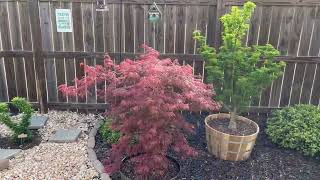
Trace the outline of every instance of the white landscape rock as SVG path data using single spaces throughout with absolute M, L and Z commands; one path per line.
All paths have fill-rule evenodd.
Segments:
M 27 150 L 24 150 L 18 154 L 15 158 L 11 159 L 9 169 L 0 171 L 0 179 L 3 180 L 30 179 L 46 179 L 50 180 L 63 179 L 79 180 L 86 179 L 90 180 L 100 175 L 94 168 L 87 155 L 87 147 L 88 133 L 90 129 L 100 117 L 96 117 L 94 114 L 85 115 L 72 112 L 55 111 L 51 111 L 48 113 L 49 119 L 45 127 L 39 131 L 43 139 L 40 145 Z M 58 129 L 70 129 L 68 128 L 81 129 L 82 133 L 77 141 L 72 143 L 52 143 L 47 141 L 54 131 Z M 10 134 L 7 129 L 3 131 L 0 126 L 0 132 L 1 136 Z

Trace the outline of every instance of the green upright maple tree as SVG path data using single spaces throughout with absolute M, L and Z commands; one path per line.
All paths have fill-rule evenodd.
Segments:
M 277 78 L 282 74 L 282 70 L 285 65 L 285 63 L 281 61 L 276 61 L 275 57 L 279 55 L 279 51 L 269 44 L 263 46 L 255 45 L 257 46 L 247 47 L 243 42 L 243 38 L 245 37 L 250 26 L 250 20 L 256 6 L 253 2 L 246 2 L 241 10 L 239 7 L 232 7 L 231 12 L 221 17 L 224 30 L 222 35 L 223 43 L 218 52 L 212 47 L 208 46 L 206 43 L 206 38 L 202 35 L 200 31 L 194 31 L 194 37 L 200 46 L 199 50 L 200 52 L 206 60 L 207 80 L 215 84 L 215 91 L 218 93 L 216 99 L 223 102 L 225 109 L 231 112 L 231 119 L 228 127 L 233 130 L 237 130 L 237 113 L 241 112 L 250 103 L 250 97 L 258 96 L 263 89 L 267 87 Z

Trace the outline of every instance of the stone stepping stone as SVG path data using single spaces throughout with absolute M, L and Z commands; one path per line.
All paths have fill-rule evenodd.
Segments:
M 9 168 L 9 160 L 7 159 L 0 159 L 0 171 L 5 169 Z
M 12 158 L 22 150 L 20 149 L 0 149 L 0 159 L 10 159 Z
M 63 143 L 75 142 L 78 138 L 81 133 L 81 130 L 77 129 L 58 129 L 49 140 L 50 142 Z
M 48 119 L 48 117 L 44 116 L 32 116 L 31 121 L 30 119 L 30 124 L 29 129 L 35 130 L 40 129 L 44 127 Z

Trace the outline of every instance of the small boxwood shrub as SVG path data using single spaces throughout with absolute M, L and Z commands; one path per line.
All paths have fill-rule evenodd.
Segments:
M 28 141 L 32 138 L 32 134 L 29 128 L 30 123 L 30 119 L 34 111 L 31 104 L 24 98 L 20 97 L 14 97 L 11 102 L 13 106 L 19 109 L 22 114 L 21 119 L 19 122 L 14 122 L 10 116 L 10 111 L 7 103 L 0 103 L 0 123 L 5 125 L 13 131 L 13 138 L 14 140 L 18 140 L 18 136 L 21 134 L 27 134 Z
M 100 132 L 104 140 L 108 142 L 110 144 L 112 144 L 117 143 L 120 137 L 120 132 L 118 131 L 113 130 L 111 126 L 112 122 L 112 120 L 108 119 L 106 119 L 103 123 L 101 127 L 100 128 Z
M 275 112 L 273 117 L 269 120 L 267 124 L 267 128 L 266 132 L 270 137 L 272 141 L 286 148 L 289 148 L 301 151 L 306 155 L 315 156 L 320 156 L 320 110 L 318 107 L 311 105 L 296 105 L 296 106 L 283 109 Z

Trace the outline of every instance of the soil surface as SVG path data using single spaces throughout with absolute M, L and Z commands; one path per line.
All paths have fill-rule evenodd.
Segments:
M 174 177 L 179 173 L 179 165 L 172 161 L 168 161 L 170 162 L 169 165 L 168 171 L 164 176 L 160 176 L 148 177 L 148 180 L 169 180 Z M 134 158 L 137 158 L 135 157 L 131 158 L 133 159 L 129 159 L 124 163 L 122 168 L 121 169 L 122 172 L 125 176 L 130 178 L 131 179 L 137 179 L 135 178 L 134 169 Z
M 20 141 L 16 142 L 10 137 L 1 137 L 0 135 L 0 149 L 20 149 L 24 150 L 32 148 L 35 146 L 38 146 L 41 142 L 41 137 L 38 132 L 39 131 L 32 131 L 32 136 L 33 134 L 32 140 L 27 140 L 29 141 L 23 140 L 22 142 Z
M 239 120 L 237 122 L 237 130 L 235 131 L 231 129 L 228 128 L 229 123 L 230 119 L 216 119 L 218 120 L 213 120 L 208 122 L 209 126 L 223 133 L 239 136 L 246 136 L 254 134 L 257 131 L 255 126 L 251 124 L 249 124 Z
M 187 121 L 195 125 L 199 122 L 197 134 L 191 135 L 191 134 L 187 137 L 189 144 L 198 150 L 199 155 L 195 157 L 191 157 L 187 159 L 183 160 L 173 153 L 169 153 L 179 161 L 181 169 L 177 179 L 182 180 L 257 180 L 255 179 L 264 180 L 281 180 L 285 179 L 300 180 L 320 180 L 320 157 L 316 158 L 307 157 L 296 151 L 282 148 L 270 141 L 265 132 L 267 117 L 266 115 L 255 116 L 257 115 L 244 116 L 249 118 L 259 124 L 260 130 L 256 144 L 250 157 L 248 160 L 240 162 L 235 162 L 220 160 L 209 154 L 206 144 L 204 118 L 209 114 L 204 114 L 200 116 L 187 113 L 185 116 Z M 110 146 L 103 141 L 99 132 L 96 137 L 96 145 L 95 149 L 98 159 L 103 162 L 110 151 Z M 119 174 L 116 174 L 111 177 L 116 180 L 120 179 Z

